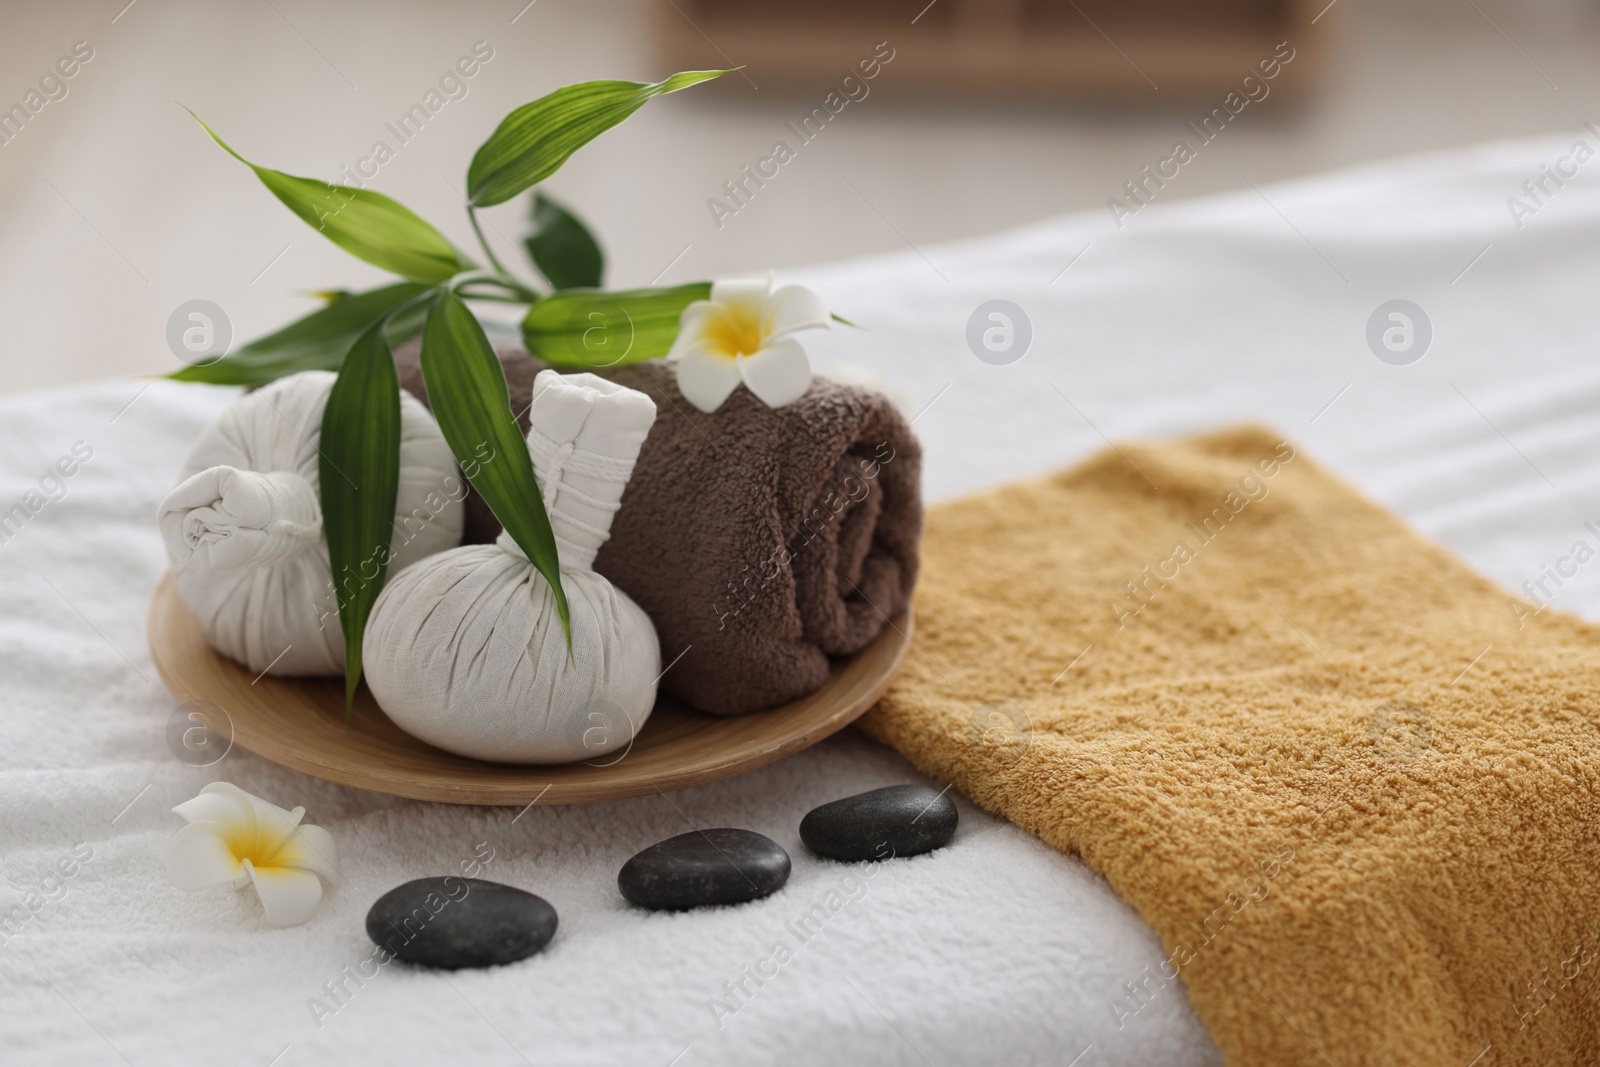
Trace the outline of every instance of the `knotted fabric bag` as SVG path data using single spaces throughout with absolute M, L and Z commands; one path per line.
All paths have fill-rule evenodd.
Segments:
M 377 600 L 365 634 L 364 661 L 369 688 L 392 721 L 426 742 L 461 755 L 500 762 L 559 763 L 598 757 L 628 746 L 654 706 L 661 657 L 656 631 L 642 608 L 592 569 L 657 410 L 646 395 L 588 374 L 560 375 L 546 370 L 534 383 L 527 441 L 557 543 L 571 623 L 570 651 L 550 586 L 504 531 L 493 544 L 462 547 L 422 560 L 394 577 Z
M 252 670 L 279 676 L 336 675 L 344 671 L 344 646 L 319 501 L 319 441 L 322 416 L 336 376 L 332 372 L 312 371 L 286 377 L 240 399 L 201 435 L 188 456 L 180 481 L 160 505 L 158 519 L 180 595 L 214 647 Z M 429 411 L 407 393 L 401 393 L 400 475 L 388 573 L 461 542 L 465 488 L 449 448 Z M 342 579 L 347 583 L 373 580 L 376 560 Z

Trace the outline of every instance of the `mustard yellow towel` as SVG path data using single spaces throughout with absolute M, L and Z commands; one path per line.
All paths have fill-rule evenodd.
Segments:
M 914 646 L 901 679 L 862 724 L 917 765 L 1062 850 L 1082 854 L 1160 935 L 1170 960 L 1110 1008 L 1124 1024 L 1180 973 L 1192 1004 L 1231 1064 L 1440 1065 L 1600 1064 L 1600 629 L 1510 597 L 1262 429 L 1239 429 L 1176 443 L 1124 446 L 1056 475 L 929 510 Z

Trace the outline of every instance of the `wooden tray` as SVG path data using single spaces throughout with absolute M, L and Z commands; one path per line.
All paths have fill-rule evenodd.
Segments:
M 256 678 L 247 670 L 214 650 L 181 600 L 169 573 L 156 588 L 147 622 L 152 655 L 163 680 L 180 701 L 206 700 L 222 708 L 231 720 L 234 743 L 269 760 L 328 781 L 396 796 L 448 803 L 514 806 L 577 803 L 623 798 L 696 785 L 755 769 L 817 743 L 863 714 L 885 692 L 909 646 L 912 620 L 909 608 L 863 651 L 836 666 L 824 688 L 806 698 L 769 710 L 729 718 L 702 714 L 663 694 L 630 750 L 586 762 L 548 766 L 494 764 L 448 754 L 401 731 L 381 710 L 363 684 L 347 721 L 341 680 Z

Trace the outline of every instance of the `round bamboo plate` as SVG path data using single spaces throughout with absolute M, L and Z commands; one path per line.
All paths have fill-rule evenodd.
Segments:
M 213 649 L 181 600 L 169 573 L 155 590 L 147 625 L 152 655 L 165 684 L 182 702 L 208 700 L 224 710 L 231 721 L 234 743 L 269 760 L 328 781 L 395 796 L 448 803 L 513 806 L 578 803 L 617 799 L 702 784 L 754 769 L 818 743 L 864 713 L 886 691 L 910 643 L 912 620 L 909 608 L 863 651 L 837 663 L 824 688 L 796 702 L 732 718 L 702 714 L 663 694 L 629 751 L 579 763 L 545 766 L 488 763 L 445 753 L 401 731 L 381 710 L 363 684 L 346 721 L 342 680 L 259 678 Z

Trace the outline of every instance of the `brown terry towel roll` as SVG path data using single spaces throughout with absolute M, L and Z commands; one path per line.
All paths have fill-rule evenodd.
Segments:
M 734 715 L 803 697 L 827 681 L 830 656 L 849 655 L 866 646 L 909 602 L 917 574 L 922 517 L 919 446 L 901 414 L 880 394 L 818 378 L 800 401 L 772 410 L 741 387 L 713 414 L 700 413 L 680 396 L 670 366 L 656 360 L 601 373 L 652 397 L 659 410 L 595 568 L 645 608 L 657 628 L 667 669 L 662 688 L 704 711 Z M 525 430 L 533 378 L 545 366 L 520 349 L 501 349 L 513 409 Z M 501 527 L 475 492 L 468 499 L 464 543 L 491 542 Z M 427 403 L 419 362 L 419 344 L 414 341 L 395 351 L 402 386 Z

